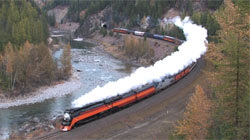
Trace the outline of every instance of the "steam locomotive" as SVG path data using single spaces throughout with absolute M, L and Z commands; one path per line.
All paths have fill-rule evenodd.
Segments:
M 152 34 L 147 32 L 135 31 L 122 28 L 114 28 L 112 31 L 114 32 L 126 34 L 132 34 L 136 36 L 140 36 L 142 37 L 147 36 L 145 37 L 161 40 L 163 40 L 171 43 L 182 44 L 184 41 L 173 37 L 160 35 L 158 34 Z
M 146 97 L 147 97 L 154 94 L 167 87 L 173 84 L 189 73 L 195 67 L 196 63 L 192 63 L 192 64 L 186 67 L 181 71 L 174 75 L 169 76 L 165 76 L 161 81 L 157 82 L 149 83 L 144 85 L 140 88 L 134 89 L 128 92 L 121 95 L 117 95 L 117 96 L 105 99 L 105 100 L 89 104 L 82 107 L 77 108 L 67 109 L 64 113 L 63 121 L 62 122 L 60 127 L 61 131 L 70 131 L 77 123 L 86 122 L 99 116 L 107 112 L 125 107 L 137 101 L 139 101 Z

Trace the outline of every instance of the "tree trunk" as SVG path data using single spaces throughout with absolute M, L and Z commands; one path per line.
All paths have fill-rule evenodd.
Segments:
M 236 59 L 237 63 L 237 67 L 236 78 L 236 101 L 235 99 L 236 105 L 236 114 L 235 118 L 236 122 L 235 121 L 236 125 L 236 129 L 237 127 L 236 134 L 236 139 L 238 139 L 238 129 L 239 119 L 238 115 L 239 109 L 239 102 L 238 104 L 239 100 L 239 34 L 238 32 L 238 37 L 237 52 L 237 61 Z
M 12 90 L 13 90 L 15 85 L 16 75 L 17 72 L 15 72 L 15 73 L 12 86 Z

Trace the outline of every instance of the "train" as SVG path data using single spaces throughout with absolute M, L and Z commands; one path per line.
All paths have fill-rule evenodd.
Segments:
M 74 108 L 65 110 L 62 122 L 61 123 L 60 130 L 63 131 L 70 131 L 76 124 L 84 122 L 87 122 L 96 118 L 106 113 L 121 109 L 122 108 L 132 104 L 138 101 L 140 101 L 147 97 L 148 97 L 168 87 L 178 81 L 186 75 L 190 73 L 193 69 L 195 67 L 196 63 L 192 63 L 181 71 L 174 75 L 171 75 L 163 77 L 161 81 L 157 82 L 149 83 L 146 84 L 141 86 L 140 88 L 134 89 L 126 93 L 109 98 L 105 99 L 106 100 L 96 102 L 89 104 L 86 105 L 82 107 Z
M 138 31 L 134 31 L 133 34 L 133 35 L 138 36 L 144 36 L 145 32 Z
M 133 34 L 135 32 L 132 30 L 130 30 L 122 28 L 114 28 L 112 31 L 114 32 L 126 34 Z
M 146 32 L 139 31 L 135 31 L 123 28 L 114 28 L 112 31 L 114 32 L 126 34 L 132 34 L 136 36 L 146 37 L 155 39 L 160 40 L 166 41 L 172 43 L 180 45 L 181 44 L 185 41 L 184 40 L 180 40 L 180 39 L 169 36 L 165 36 L 157 34 L 153 34 Z

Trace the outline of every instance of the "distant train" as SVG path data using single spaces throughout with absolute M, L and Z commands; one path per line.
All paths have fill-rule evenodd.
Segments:
M 122 28 L 115 28 L 111 31 L 125 34 L 133 34 L 134 32 L 134 31 Z
M 136 36 L 140 36 L 142 37 L 146 36 L 146 37 L 155 39 L 167 41 L 171 43 L 179 44 L 179 45 L 183 43 L 184 41 L 173 37 L 160 35 L 158 34 L 152 34 L 147 32 L 135 31 L 122 28 L 114 28 L 112 31 L 114 32 L 126 34 L 132 34 Z
M 133 34 L 137 36 L 145 36 L 145 32 L 138 31 L 134 31 Z
M 192 71 L 192 70 L 196 64 L 197 63 L 192 63 L 192 64 L 186 67 L 181 71 L 174 75 L 166 76 L 160 81 L 158 82 L 149 83 L 144 85 L 140 88 L 135 89 L 121 95 L 117 95 L 117 96 L 106 99 L 105 100 L 89 104 L 82 107 L 77 108 L 67 109 L 64 113 L 64 117 L 60 127 L 61 131 L 69 131 L 78 123 L 83 122 L 87 122 L 100 116 L 105 113 L 125 107 L 133 103 L 156 93 L 163 89 L 168 87 L 173 84 Z

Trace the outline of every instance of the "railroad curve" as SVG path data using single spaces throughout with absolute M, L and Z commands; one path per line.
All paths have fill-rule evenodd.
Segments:
M 182 79 L 170 87 L 153 96 L 120 111 L 99 119 L 74 128 L 71 131 L 63 133 L 59 133 L 46 135 L 35 139 L 40 139 L 45 137 L 47 139 L 146 139 L 166 139 L 171 128 L 174 122 L 179 119 L 184 110 L 187 101 L 193 90 L 197 80 L 201 77 L 203 67 L 205 66 L 205 61 L 201 57 L 197 63 L 196 67 L 186 76 Z

